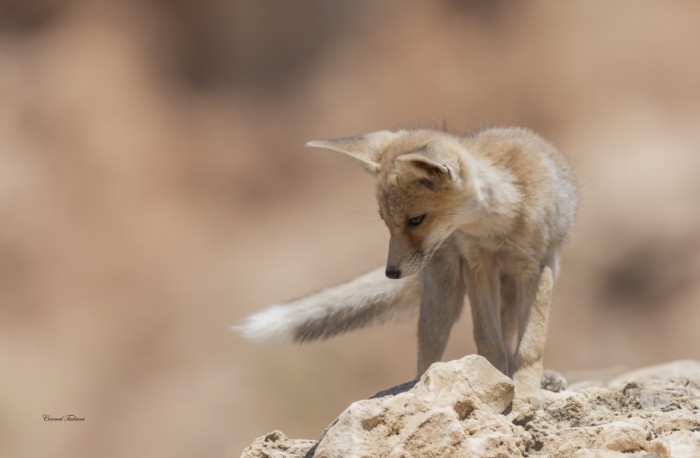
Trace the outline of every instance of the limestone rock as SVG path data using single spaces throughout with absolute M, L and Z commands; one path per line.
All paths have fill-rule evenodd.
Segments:
M 663 385 L 669 382 L 687 381 L 693 384 L 695 388 L 700 388 L 700 362 L 691 360 L 681 360 L 673 362 L 648 367 L 628 372 L 612 380 L 609 384 L 610 387 L 619 388 L 631 382 L 650 387 Z
M 321 458 L 360 456 L 413 456 L 436 457 L 473 455 L 486 456 L 491 442 L 496 441 L 513 454 L 520 454 L 522 446 L 512 436 L 512 424 L 492 425 L 482 428 L 482 422 L 478 421 L 473 437 L 466 431 L 463 422 L 477 417 L 501 414 L 509 405 L 513 396 L 513 382 L 480 356 L 469 356 L 460 360 L 433 365 L 409 391 L 353 403 L 325 432 L 319 443 L 314 456 Z
M 519 456 L 653 458 L 700 457 L 700 362 L 680 361 L 633 371 L 616 378 L 604 386 L 578 384 L 577 389 L 558 392 L 542 391 L 543 407 L 512 411 L 513 382 L 479 356 L 469 356 L 456 361 L 434 364 L 421 379 L 378 393 L 372 399 L 354 402 L 326 429 L 319 442 L 289 440 L 279 431 L 258 439 L 242 453 L 244 458 L 339 457 L 514 457 Z
M 700 457 L 700 431 L 679 430 L 660 438 L 652 440 L 650 450 L 663 458 L 695 458 Z
M 290 458 L 305 457 L 316 444 L 317 441 L 300 439 L 289 439 L 281 431 L 274 431 L 266 435 L 258 438 L 252 444 L 243 451 L 241 458 Z

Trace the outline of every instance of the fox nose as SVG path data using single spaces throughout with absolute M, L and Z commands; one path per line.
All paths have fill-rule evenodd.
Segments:
M 387 267 L 386 271 L 385 272 L 386 276 L 391 279 L 399 279 L 401 275 L 401 271 L 398 269 L 390 267 Z

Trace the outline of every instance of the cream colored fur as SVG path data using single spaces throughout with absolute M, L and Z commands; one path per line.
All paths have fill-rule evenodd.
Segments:
M 354 157 L 377 178 L 377 198 L 381 215 L 391 234 L 385 274 L 375 270 L 352 281 L 254 315 L 239 330 L 248 338 L 267 341 L 296 342 L 324 338 L 378 321 L 383 321 L 418 309 L 418 376 L 442 356 L 452 327 L 463 307 L 465 294 L 469 297 L 478 352 L 515 381 L 517 400 L 537 399 L 543 367 L 542 363 L 552 291 L 557 274 L 560 251 L 571 228 L 576 209 L 577 186 L 565 157 L 541 137 L 523 128 L 490 129 L 467 137 L 430 130 L 384 131 L 332 140 L 310 142 L 308 146 L 332 150 Z

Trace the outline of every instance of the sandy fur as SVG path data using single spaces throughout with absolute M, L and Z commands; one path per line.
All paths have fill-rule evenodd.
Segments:
M 254 315 L 238 330 L 249 339 L 277 342 L 299 342 L 320 339 L 418 310 L 418 376 L 442 356 L 452 327 L 462 311 L 465 293 L 470 301 L 477 351 L 503 372 L 516 380 L 516 399 L 533 400 L 538 394 L 552 291 L 558 269 L 559 255 L 573 224 L 577 203 L 577 185 L 566 158 L 548 142 L 530 131 L 517 128 L 499 128 L 464 137 L 433 130 L 384 131 L 333 140 L 311 142 L 307 145 L 340 152 L 356 159 L 377 178 L 377 198 L 381 215 L 390 233 L 386 272 L 399 280 L 388 280 L 379 269 L 345 283 Z

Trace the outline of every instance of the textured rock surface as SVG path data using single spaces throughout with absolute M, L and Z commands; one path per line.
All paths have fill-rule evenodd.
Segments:
M 242 453 L 244 458 L 275 457 L 459 457 L 468 456 L 491 457 L 538 456 L 561 457 L 634 457 L 685 458 L 700 457 L 700 362 L 680 361 L 626 373 L 602 387 L 593 386 L 576 391 L 543 392 L 543 408 L 510 412 L 513 390 L 512 382 L 479 356 L 469 356 L 460 360 L 436 364 L 416 383 L 405 384 L 383 392 L 370 399 L 353 403 L 328 427 L 319 441 L 291 440 L 276 431 L 258 439 Z
M 281 431 L 274 431 L 264 436 L 257 438 L 250 447 L 244 451 L 242 457 L 251 458 L 288 458 L 305 457 L 316 444 L 318 441 L 299 439 L 289 439 Z

